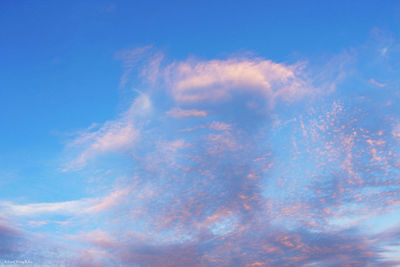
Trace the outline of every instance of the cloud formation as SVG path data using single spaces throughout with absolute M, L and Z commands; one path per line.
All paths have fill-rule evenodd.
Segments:
M 51 227 L 44 215 L 50 214 L 68 216 L 68 223 L 57 225 L 62 233 L 56 238 L 63 240 L 59 246 L 68 251 L 68 255 L 61 254 L 57 257 L 77 266 L 337 266 L 396 266 L 400 259 L 395 255 L 399 229 L 396 218 L 399 205 L 399 122 L 397 116 L 399 95 L 389 82 L 383 87 L 369 79 L 361 80 L 351 74 L 367 71 L 356 64 L 338 66 L 337 75 L 322 75 L 328 80 L 321 82 L 321 76 L 314 77 L 304 64 L 283 64 L 260 58 L 240 57 L 221 60 L 201 60 L 191 59 L 167 63 L 161 54 L 148 47 L 120 54 L 126 67 L 120 86 L 130 86 L 128 81 L 137 63 L 142 71 L 137 72 L 148 88 L 137 95 L 128 109 L 117 118 L 78 133 L 68 146 L 74 156 L 67 166 L 66 171 L 80 171 L 89 166 L 101 167 L 100 157 L 109 154 L 121 153 L 127 160 L 114 166 L 109 162 L 110 173 L 120 171 L 122 165 L 129 165 L 129 172 L 122 178 L 102 183 L 101 196 L 57 203 L 16 204 L 4 201 L 1 206 L 3 213 L 20 221 L 27 217 L 37 216 L 36 221 L 27 222 L 36 229 Z M 6 227 L 0 229 L 0 239 L 13 238 L 18 232 Z M 314 84 L 329 84 L 330 91 L 325 92 Z M 325 69 L 325 73 L 336 73 Z

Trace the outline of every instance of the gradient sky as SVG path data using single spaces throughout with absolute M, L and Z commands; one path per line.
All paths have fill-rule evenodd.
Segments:
M 134 267 L 183 266 L 400 266 L 400 2 L 396 1 L 175 1 L 18 1 L 2 0 L 0 8 L 0 266 L 130 266 Z

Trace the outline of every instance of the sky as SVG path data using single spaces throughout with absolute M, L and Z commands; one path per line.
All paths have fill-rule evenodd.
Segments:
M 238 266 L 251 267 L 274 266 L 400 266 L 400 3 L 396 1 L 288 1 L 235 0 L 205 1 L 89 1 L 20 1 L 2 0 L 0 7 L 0 266 L 124 266 L 135 267 Z

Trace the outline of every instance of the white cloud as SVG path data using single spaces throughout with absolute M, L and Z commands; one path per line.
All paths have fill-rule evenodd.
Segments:
M 46 214 L 49 215 L 66 215 L 73 216 L 90 213 L 97 213 L 105 211 L 115 206 L 131 191 L 131 187 L 121 189 L 117 189 L 111 192 L 107 196 L 96 198 L 86 198 L 77 200 L 57 202 L 18 204 L 7 201 L 0 201 L 0 213 L 8 215 L 6 216 L 37 216 Z
M 67 164 L 63 171 L 66 171 L 83 168 L 87 164 L 89 160 L 107 152 L 112 152 L 129 149 L 133 146 L 139 137 L 140 133 L 140 126 L 138 122 L 140 118 L 150 112 L 152 107 L 150 99 L 147 95 L 143 94 L 137 97 L 128 110 L 122 115 L 120 119 L 106 122 L 98 129 L 94 131 L 90 129 L 79 134 L 79 136 L 69 143 L 69 147 L 78 147 L 80 151 L 79 155 Z
M 81 199 L 83 200 L 67 201 L 63 202 L 41 203 L 35 203 L 22 205 L 9 202 L 0 202 L 0 208 L 2 212 L 8 214 L 12 216 L 33 216 L 43 214 L 58 214 L 71 215 L 81 213 L 85 208 L 90 206 L 94 201 L 94 199 Z

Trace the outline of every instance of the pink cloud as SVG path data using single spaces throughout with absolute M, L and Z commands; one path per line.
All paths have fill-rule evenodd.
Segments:
M 71 235 L 66 237 L 69 239 L 88 243 L 95 246 L 99 248 L 111 248 L 116 246 L 117 242 L 112 238 L 110 234 L 101 230 L 97 229 L 92 231 L 85 234 L 77 235 Z
M 375 79 L 371 78 L 368 82 L 373 85 L 379 87 L 385 87 L 386 85 L 387 84 L 381 83 L 376 81 Z
M 218 101 L 227 99 L 233 96 L 234 93 L 255 93 L 270 100 L 272 104 L 277 99 L 281 99 L 285 101 L 291 101 L 310 93 L 313 89 L 301 75 L 302 66 L 293 65 L 289 66 L 272 62 L 273 61 L 258 59 L 229 59 L 227 60 L 193 61 L 180 62 L 172 64 L 166 68 L 165 72 L 167 84 L 170 86 L 172 95 L 176 101 L 183 103 L 192 103 L 208 101 Z
M 174 108 L 168 111 L 167 110 L 167 114 L 175 118 L 192 117 L 203 117 L 207 116 L 207 112 L 202 110 L 192 109 L 188 109 Z
M 219 131 L 223 131 L 230 130 L 231 129 L 231 125 L 223 122 L 221 122 L 214 121 L 209 124 L 209 128 L 215 130 Z
M 88 212 L 101 212 L 106 210 L 112 207 L 117 205 L 122 199 L 125 196 L 130 192 L 130 188 L 124 188 L 126 189 L 117 190 L 113 192 L 112 192 L 101 200 L 101 201 L 87 209 Z

